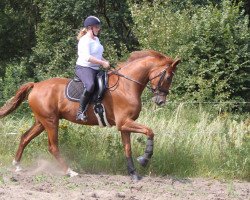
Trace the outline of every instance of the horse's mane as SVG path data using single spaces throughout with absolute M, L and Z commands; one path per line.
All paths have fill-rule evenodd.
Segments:
M 131 53 L 128 59 L 128 62 L 134 61 L 134 60 L 145 57 L 150 56 L 155 57 L 160 59 L 164 59 L 165 57 L 164 55 L 158 52 L 151 50 L 145 50 L 141 51 L 135 51 Z
M 127 61 L 119 63 L 118 66 L 121 67 L 122 67 L 130 63 L 139 59 L 145 58 L 145 57 L 149 56 L 157 58 L 157 59 L 166 61 L 166 63 L 171 64 L 173 63 L 173 60 L 171 58 L 164 55 L 156 51 L 152 50 L 143 50 L 141 51 L 135 51 L 131 53 L 127 60 Z

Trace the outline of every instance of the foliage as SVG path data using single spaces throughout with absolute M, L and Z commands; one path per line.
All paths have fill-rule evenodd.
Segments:
M 3 87 L 2 95 L 3 99 L 8 99 L 13 96 L 19 87 L 23 84 L 27 82 L 32 81 L 31 74 L 27 73 L 32 70 L 27 69 L 29 65 L 25 64 L 27 63 L 23 61 L 20 63 L 12 63 L 7 65 L 5 74 L 4 78 Z
M 37 44 L 34 50 L 34 54 L 32 57 L 32 62 L 34 62 L 37 67 L 37 75 L 39 80 L 53 76 L 61 76 L 66 77 L 73 74 L 77 53 L 77 43 L 76 36 L 78 31 L 82 26 L 83 20 L 89 15 L 96 15 L 102 20 L 102 28 L 103 30 L 100 37 L 105 49 L 105 57 L 111 61 L 116 63 L 127 51 L 133 50 L 134 46 L 133 44 L 135 40 L 131 34 L 129 24 L 132 23 L 127 4 L 124 2 L 118 2 L 113 0 L 105 1 L 92 1 L 92 2 L 76 0 L 64 0 L 60 1 L 54 0 L 49 1 L 36 1 L 41 12 L 41 22 L 38 27 L 37 32 Z
M 222 1 L 221 7 L 211 4 L 200 6 L 189 4 L 186 5 L 186 9 L 181 10 L 177 10 L 177 5 L 173 4 L 169 1 L 155 0 L 153 5 L 146 2 L 140 6 L 136 5 L 132 5 L 132 15 L 136 25 L 134 30 L 143 49 L 155 49 L 173 57 L 181 57 L 182 63 L 178 69 L 174 84 L 173 92 L 177 98 L 199 101 L 213 101 L 217 102 L 224 101 L 249 101 L 249 80 L 247 76 L 249 72 L 250 56 L 250 33 L 248 16 L 245 16 L 243 12 L 240 12 L 240 6 L 234 4 L 227 0 Z
M 0 76 L 0 99 L 3 99 L 3 88 L 4 90 L 3 82 L 2 78 Z M 0 102 L 0 107 L 2 104 L 2 102 Z
M 100 38 L 105 48 L 105 57 L 113 63 L 125 59 L 129 52 L 138 49 L 154 49 L 162 52 L 172 57 L 180 57 L 182 61 L 176 74 L 170 98 L 175 101 L 180 101 L 184 100 L 201 102 L 208 101 L 225 102 L 203 107 L 170 104 L 167 109 L 156 109 L 149 113 L 153 106 L 147 105 L 138 121 L 152 127 L 156 134 L 155 141 L 155 152 L 149 167 L 144 170 L 137 165 L 138 170 L 146 174 L 186 176 L 201 176 L 250 179 L 250 160 L 249 117 L 236 113 L 247 104 L 238 103 L 250 100 L 249 83 L 250 45 L 249 15 L 249 1 L 209 0 L 164 0 L 129 0 L 125 1 L 105 0 L 82 1 L 78 0 L 0 0 L 0 103 L 14 95 L 15 91 L 22 83 L 30 81 L 38 81 L 54 76 L 69 77 L 73 75 L 76 58 L 76 35 L 82 25 L 82 21 L 89 15 L 96 15 L 102 20 L 102 32 Z M 73 167 L 80 171 L 116 173 L 124 173 L 126 169 L 120 137 L 115 129 L 100 129 L 96 127 L 85 127 L 73 125 L 63 120 L 60 125 L 60 146 L 65 157 L 72 163 Z M 8 117 L 0 121 L 0 159 L 2 163 L 11 162 L 13 153 L 19 142 L 19 138 L 33 123 L 29 116 L 24 118 L 23 114 L 29 115 L 26 104 L 19 109 L 15 118 Z M 40 152 L 50 158 L 47 152 L 47 139 L 46 134 L 42 134 L 26 148 L 24 159 L 28 161 L 35 160 Z M 133 135 L 133 150 L 134 156 L 140 156 L 144 151 L 146 139 L 141 136 Z M 142 103 L 147 104 L 151 95 L 145 90 Z M 235 113 L 217 112 L 226 108 L 237 108 Z
M 24 61 L 27 78 L 37 81 L 56 76 L 63 77 L 69 77 L 73 76 L 76 58 L 77 44 L 76 36 L 78 31 L 82 26 L 82 21 L 89 15 L 96 15 L 102 20 L 102 31 L 100 38 L 105 48 L 105 56 L 113 64 L 125 59 L 129 52 L 138 49 L 154 49 L 173 57 L 181 57 L 182 62 L 177 72 L 170 97 L 173 99 L 195 101 L 227 101 L 236 102 L 249 101 L 250 97 L 248 76 L 249 72 L 250 52 L 249 18 L 244 11 L 249 12 L 246 1 L 235 1 L 237 4 L 228 0 L 204 0 L 200 1 L 194 0 L 181 1 L 165 0 L 146 0 L 142 1 L 132 0 L 123 1 L 107 0 L 82 1 L 78 0 L 41 0 L 25 0 L 17 1 L 3 0 L 0 4 L 1 8 L 0 15 L 0 81 L 5 82 L 6 67 L 10 65 L 22 68 L 19 64 Z M 4 87 L 11 88 L 6 84 L 0 84 L 0 96 L 3 97 L 3 90 L 8 91 Z M 144 102 L 149 100 L 150 95 L 146 92 L 143 98 Z
M 0 77 L 4 76 L 6 66 L 6 62 L 10 62 L 18 60 L 17 58 L 27 57 L 31 53 L 31 49 L 35 44 L 35 27 L 38 20 L 37 11 L 37 7 L 29 0 L 2 0 L 0 3 L 0 63 L 1 66 L 0 71 Z
M 146 125 L 152 128 L 155 134 L 154 154 L 150 162 L 149 166 L 144 169 L 135 161 L 136 167 L 140 174 L 149 175 L 173 175 L 179 177 L 202 177 L 234 179 L 234 178 L 250 180 L 250 160 L 249 156 L 250 150 L 250 125 L 249 116 L 229 113 L 225 113 L 217 112 L 213 105 L 207 106 L 190 104 L 171 104 L 166 108 L 161 108 L 153 109 L 151 104 L 143 106 L 142 112 L 138 122 Z M 65 120 L 61 120 L 59 128 L 59 142 L 62 155 L 68 162 L 72 168 L 80 172 L 89 173 L 99 173 L 126 174 L 126 163 L 121 140 L 120 135 L 115 128 L 104 128 L 76 125 Z M 16 150 L 20 137 L 32 125 L 33 121 L 29 113 L 27 116 L 7 117 L 0 121 L 0 134 L 2 139 L 0 142 L 0 159 L 3 164 L 10 163 L 13 158 L 13 154 Z M 26 148 L 23 155 L 23 165 L 33 163 L 39 158 L 54 159 L 47 150 L 48 140 L 45 132 L 33 140 Z M 135 158 L 143 154 L 146 146 L 146 137 L 140 134 L 131 134 L 132 138 L 132 145 L 133 157 Z

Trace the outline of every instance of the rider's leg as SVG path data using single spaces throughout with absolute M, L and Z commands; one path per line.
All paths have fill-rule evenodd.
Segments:
M 78 66 L 76 68 L 76 74 L 84 84 L 84 89 L 83 93 L 80 98 L 80 105 L 79 110 L 77 114 L 77 118 L 75 119 L 79 120 L 86 121 L 87 119 L 86 113 L 88 104 L 94 91 L 95 86 L 95 82 L 96 76 L 99 71 L 88 67 L 84 67 Z
M 87 120 L 86 112 L 89 101 L 91 97 L 91 93 L 89 92 L 84 88 L 83 94 L 81 95 L 80 100 L 80 106 L 77 114 L 77 118 L 75 119 L 85 121 Z

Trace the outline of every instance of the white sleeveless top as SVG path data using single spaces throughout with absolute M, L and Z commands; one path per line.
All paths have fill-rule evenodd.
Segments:
M 91 55 L 92 56 L 101 60 L 103 57 L 103 53 L 104 49 L 100 42 L 98 37 L 95 37 L 95 39 L 93 39 L 86 35 L 82 36 L 84 37 L 81 37 L 78 43 L 78 58 L 76 64 L 85 67 L 89 67 L 93 69 L 97 70 L 101 67 L 100 66 L 99 64 L 94 64 L 88 61 Z

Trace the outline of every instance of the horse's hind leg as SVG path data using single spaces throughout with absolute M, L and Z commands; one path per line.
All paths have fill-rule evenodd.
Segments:
M 16 153 L 15 159 L 13 160 L 13 164 L 16 168 L 15 172 L 16 171 L 17 172 L 21 170 L 21 168 L 19 164 L 24 150 L 27 145 L 28 145 L 30 141 L 41 133 L 44 129 L 43 125 L 37 120 L 36 121 L 31 128 L 22 135 L 21 138 L 18 149 Z
M 49 148 L 50 153 L 54 156 L 59 163 L 62 169 L 64 170 L 65 174 L 71 176 L 69 177 L 77 176 L 78 174 L 69 168 L 65 161 L 61 156 L 58 146 L 58 130 L 59 120 L 57 119 L 51 119 L 43 122 L 43 124 L 48 134 L 48 138 Z

